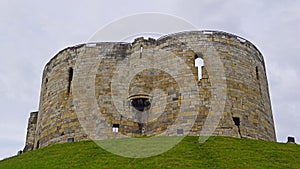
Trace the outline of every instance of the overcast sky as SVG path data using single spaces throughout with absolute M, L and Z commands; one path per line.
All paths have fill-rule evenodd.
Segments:
M 300 65 L 299 49 L 300 31 L 300 1 L 294 0 L 167 0 L 133 0 L 129 1 L 101 0 L 85 1 L 81 0 L 63 1 L 54 0 L 50 1 L 18 0 L 1 0 L 0 7 L 0 53 L 1 58 L 0 67 L 0 159 L 16 154 L 18 150 L 23 149 L 25 141 L 28 117 L 31 111 L 37 111 L 38 107 L 42 72 L 45 65 L 55 54 L 66 47 L 86 42 L 98 29 L 113 21 L 129 15 L 146 12 L 158 12 L 181 17 L 194 25 L 200 30 L 206 29 L 221 30 L 241 36 L 255 44 L 263 54 L 266 64 L 277 137 L 278 142 L 286 142 L 286 137 L 290 135 L 296 137 L 296 141 L 300 144 L 300 111 L 296 111 L 300 106 Z

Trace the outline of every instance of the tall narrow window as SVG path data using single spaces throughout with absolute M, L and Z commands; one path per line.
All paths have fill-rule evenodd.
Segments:
M 68 85 L 68 95 L 70 93 L 71 89 L 71 84 L 73 77 L 73 68 L 69 68 L 69 72 Z
M 195 67 L 198 67 L 198 79 L 202 79 L 202 66 L 204 65 L 203 60 L 204 59 L 200 58 L 196 53 L 195 58 Z
M 40 141 L 38 140 L 37 142 L 36 149 L 39 149 L 40 145 Z
M 140 47 L 140 58 L 142 58 L 143 46 L 142 44 Z
M 47 88 L 48 78 L 46 78 L 45 80 L 44 87 L 45 85 L 44 89 L 45 87 L 45 93 L 47 96 Z

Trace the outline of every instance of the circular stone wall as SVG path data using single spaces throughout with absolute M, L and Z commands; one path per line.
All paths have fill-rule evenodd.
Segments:
M 57 143 L 85 139 L 98 139 L 116 137 L 111 129 L 113 126 L 120 128 L 117 137 L 126 136 L 180 135 L 184 134 L 193 135 L 199 135 L 200 131 L 207 130 L 203 127 L 209 114 L 214 112 L 213 104 L 223 99 L 224 103 L 220 119 L 210 119 L 218 122 L 211 134 L 224 136 L 241 137 L 276 141 L 265 67 L 263 56 L 254 45 L 242 38 L 228 33 L 213 31 L 196 31 L 167 35 L 156 40 L 139 38 L 132 43 L 105 43 L 85 44 L 67 48 L 58 53 L 45 67 L 43 74 L 42 86 L 37 124 L 35 132 L 34 147 L 38 148 Z M 201 78 L 198 80 L 198 70 L 194 63 L 196 58 L 202 58 L 205 65 L 201 67 L 202 73 Z M 224 81 L 224 87 L 225 95 L 220 98 L 217 92 L 218 80 L 213 80 L 218 75 L 220 83 Z M 215 64 L 210 59 L 216 59 L 221 62 Z M 192 85 L 196 83 L 196 90 Z

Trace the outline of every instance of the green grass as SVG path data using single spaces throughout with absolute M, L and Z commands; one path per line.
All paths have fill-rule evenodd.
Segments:
M 22 168 L 27 169 L 38 169 L 47 168 L 51 169 L 76 168 L 105 168 L 109 169 L 118 168 L 173 168 L 214 168 L 218 169 L 227 168 L 260 168 L 264 169 L 275 168 L 290 168 L 300 169 L 300 145 L 288 144 L 256 140 L 231 138 L 227 137 L 211 137 L 203 144 L 198 144 L 198 137 L 185 137 L 177 146 L 162 154 L 153 157 L 145 158 L 127 158 L 115 155 L 104 150 L 91 141 L 85 141 L 61 144 L 49 146 L 45 148 L 25 153 L 21 155 L 0 161 L 0 169 L 18 169 Z

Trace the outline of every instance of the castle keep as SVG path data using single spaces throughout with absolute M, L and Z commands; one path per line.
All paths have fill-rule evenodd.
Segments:
M 67 48 L 61 51 L 47 63 L 43 72 L 39 110 L 30 114 L 24 151 L 28 151 L 58 143 L 88 139 L 103 139 L 117 137 L 168 135 L 192 135 L 197 136 L 203 132 L 210 130 L 212 135 L 250 138 L 275 141 L 276 140 L 265 66 L 263 57 L 259 50 L 250 42 L 240 37 L 223 32 L 213 31 L 192 31 L 167 35 L 156 40 L 140 38 L 135 39 L 133 43 L 109 42 L 89 43 Z M 196 59 L 204 64 L 198 67 L 194 66 Z M 210 122 L 217 125 L 212 127 L 203 127 Z

